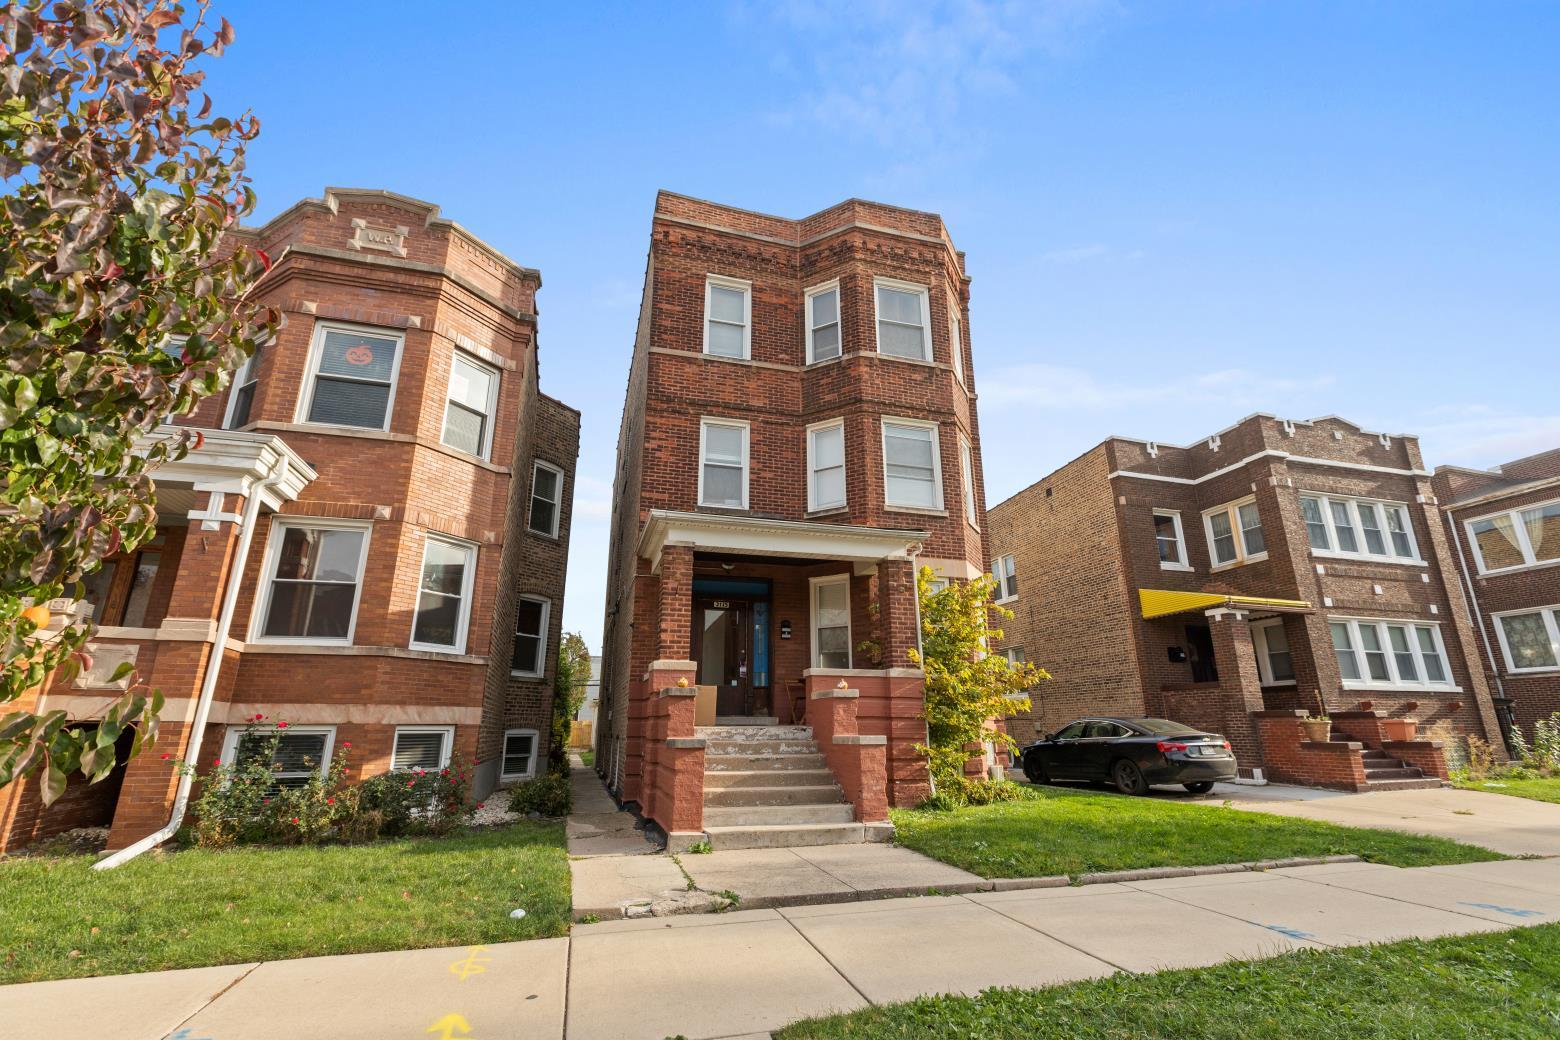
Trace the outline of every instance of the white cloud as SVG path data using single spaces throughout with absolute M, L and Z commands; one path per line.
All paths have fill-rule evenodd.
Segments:
M 1419 435 L 1422 455 L 1429 467 L 1445 464 L 1489 468 L 1523 457 L 1560 447 L 1560 415 L 1519 414 L 1489 405 L 1437 405 L 1415 416 L 1400 419 L 1393 428 Z
M 1095 374 L 1081 368 L 1042 364 L 1025 364 L 998 369 L 981 378 L 981 404 L 998 408 L 1042 406 L 1050 411 L 1123 409 L 1160 403 L 1215 404 L 1235 409 L 1271 411 L 1292 406 L 1294 396 L 1327 388 L 1334 383 L 1332 375 L 1298 379 L 1241 369 L 1228 369 L 1156 379 L 1150 382 L 1102 381 Z

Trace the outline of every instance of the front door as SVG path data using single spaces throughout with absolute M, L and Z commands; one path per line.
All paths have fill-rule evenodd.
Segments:
M 717 687 L 716 712 L 717 716 L 740 716 L 752 714 L 753 626 L 751 622 L 751 604 L 745 600 L 718 598 L 697 598 L 694 602 L 694 655 L 697 666 L 697 684 Z
M 1188 662 L 1191 668 L 1193 682 L 1201 683 L 1217 682 L 1218 678 L 1210 627 L 1206 624 L 1189 624 L 1184 627 L 1187 643 Z

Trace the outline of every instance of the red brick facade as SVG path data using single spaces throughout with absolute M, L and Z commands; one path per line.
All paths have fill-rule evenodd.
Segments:
M 1534 723 L 1560 711 L 1560 448 L 1483 471 L 1444 466 L 1437 469 L 1434 480 L 1470 603 L 1474 604 L 1480 639 L 1478 665 L 1488 678 L 1507 729 L 1515 722 L 1531 741 Z
M 1156 715 L 1227 734 L 1245 771 L 1261 768 L 1264 752 L 1254 713 L 1267 709 L 1340 711 L 1361 708 L 1417 718 L 1423 729 L 1447 720 L 1454 730 L 1486 737 L 1498 730 L 1485 676 L 1476 666 L 1473 633 L 1439 507 L 1414 438 L 1372 434 L 1336 417 L 1301 423 L 1258 414 L 1189 447 L 1112 438 L 989 511 L 990 559 L 1014 555 L 1018 588 L 1002 643 L 1053 674 L 1034 693 L 1034 711 L 1009 723 L 1021 741 L 1053 730 L 1073 718 L 1089 714 Z M 1139 590 L 1210 593 L 1301 602 L 1310 606 L 1195 610 L 1145 620 Z M 1345 679 L 1333 639 L 1333 623 L 1349 628 L 1360 679 Z M 1412 640 L 1401 659 L 1363 654 L 1365 640 Z M 1230 528 L 1219 552 L 1236 557 L 1215 563 L 1212 513 L 1229 518 Z M 1313 536 L 1301 499 L 1309 499 L 1325 515 Z M 1253 645 L 1253 629 L 1266 646 L 1270 625 L 1276 661 Z M 1241 530 L 1254 511 L 1261 536 Z
M 112 813 L 111 847 L 123 846 L 165 823 L 176 778 L 163 753 L 182 758 L 229 580 L 241 581 L 200 757 L 202 767 L 222 754 L 226 729 L 257 713 L 286 720 L 295 732 L 319 726 L 338 749 L 350 741 L 354 776 L 389 769 L 398 729 L 427 728 L 444 733 L 442 755 L 474 763 L 479 794 L 496 784 L 505 730 L 536 730 L 535 761 L 545 758 L 562 604 L 579 415 L 538 391 L 535 300 L 540 274 L 510 261 L 422 202 L 384 192 L 332 189 L 321 199 L 301 202 L 260 228 L 240 232 L 275 260 L 256 293 L 285 312 L 286 325 L 231 388 L 176 422 L 209 430 L 205 447 L 159 473 L 159 540 L 135 560 L 114 560 L 94 595 L 100 657 L 134 653 L 138 672 L 169 699 L 157 750 L 125 768 L 117 804 L 39 813 L 31 787 L 0 794 L 0 850 Z M 357 567 L 353 608 L 337 609 L 312 632 L 318 599 L 283 624 L 266 615 L 267 597 L 300 595 L 272 580 L 282 552 L 281 521 L 315 530 L 324 525 L 362 537 L 360 562 L 316 545 L 301 552 L 338 576 Z M 518 596 L 545 598 L 547 622 L 538 675 L 511 675 Z M 91 677 L 45 692 L 42 704 L 87 719 L 112 691 L 93 687 Z M 529 530 L 533 464 L 540 460 L 559 472 L 540 534 Z M 440 573 L 454 599 L 423 593 L 424 555 L 430 545 L 459 557 L 459 568 Z M 262 504 L 240 574 L 235 567 L 247 502 L 258 493 Z M 287 469 L 285 486 L 261 490 L 263 472 L 278 459 Z M 150 575 L 150 551 L 157 567 L 145 593 L 134 587 L 138 568 Z M 350 616 L 348 633 L 330 630 L 327 620 Z M 305 626 L 301 637 L 274 638 L 289 625 Z M 386 390 L 351 390 L 371 378 Z
M 954 578 L 972 578 L 982 568 L 980 458 L 963 263 L 938 216 L 853 200 L 796 222 L 661 192 L 656 201 L 644 292 L 620 435 L 606 620 L 597 763 L 612 789 L 673 832 L 698 829 L 697 799 L 683 817 L 653 806 L 669 783 L 653 773 L 683 749 L 667 748 L 658 692 L 680 675 L 702 682 L 696 633 L 706 620 L 699 601 L 728 602 L 718 590 L 734 588 L 751 610 L 753 670 L 723 695 L 744 715 L 859 730 L 834 737 L 886 737 L 884 749 L 867 740 L 825 749 L 838 770 L 886 774 L 887 790 L 862 794 L 867 811 L 918 801 L 927 791 L 925 764 L 912 747 L 925 738 L 919 670 L 909 661 L 917 630 L 912 558 Z M 744 498 L 722 506 L 700 499 L 707 421 L 742 428 Z M 929 453 L 937 499 L 912 508 L 898 483 L 890 496 L 885 469 L 885 418 Z M 841 608 L 849 617 L 848 653 L 822 666 L 812 629 L 819 578 L 842 582 Z M 842 495 L 810 496 L 810 428 L 837 423 Z M 908 326 L 883 332 L 919 338 L 914 359 L 879 352 L 879 299 L 901 306 Z M 841 677 L 860 694 L 849 722 L 811 690 L 836 687 Z M 712 329 L 729 312 L 737 324 Z

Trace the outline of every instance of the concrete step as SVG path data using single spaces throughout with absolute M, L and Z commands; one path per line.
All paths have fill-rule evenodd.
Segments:
M 854 809 L 849 803 L 840 802 L 831 804 L 706 807 L 703 814 L 706 831 L 712 827 L 791 826 L 814 824 L 849 823 L 854 820 Z
M 780 786 L 770 787 L 706 788 L 704 796 L 704 806 L 709 807 L 736 807 L 819 805 L 845 802 L 843 791 L 831 784 L 827 786 Z
M 806 738 L 797 737 L 782 739 L 732 739 L 724 737 L 706 738 L 706 757 L 717 757 L 727 755 L 741 755 L 748 756 L 759 755 L 814 754 L 819 751 L 810 734 Z
M 705 834 L 713 850 L 776 848 L 860 843 L 867 840 L 887 840 L 871 837 L 868 832 L 873 825 L 851 822 L 789 826 L 705 826 Z
M 716 716 L 716 727 L 736 726 L 747 727 L 774 727 L 778 725 L 778 718 L 773 716 Z
M 811 753 L 763 754 L 745 753 L 707 754 L 705 759 L 706 777 L 716 772 L 785 771 L 804 771 L 827 770 L 826 762 L 822 754 L 815 751 Z
M 705 791 L 723 789 L 787 787 L 817 787 L 834 785 L 835 779 L 830 769 L 767 769 L 707 771 L 704 777 Z
M 713 726 L 701 726 L 696 728 L 696 736 L 707 739 L 736 740 L 812 740 L 814 736 L 809 726 L 777 725 L 730 725 L 718 724 Z
M 1375 782 L 1385 780 L 1414 779 L 1423 779 L 1423 771 L 1416 767 L 1379 768 L 1368 765 L 1365 772 L 1367 782 Z
M 1366 791 L 1418 790 L 1423 789 L 1436 789 L 1448 786 L 1444 781 L 1433 777 L 1425 777 L 1417 779 L 1407 779 L 1367 780 Z

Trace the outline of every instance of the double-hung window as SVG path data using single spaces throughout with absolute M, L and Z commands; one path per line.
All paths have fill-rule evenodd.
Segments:
M 442 439 L 443 444 L 485 460 L 489 454 L 499 377 L 496 370 L 457 351 L 453 359 L 449 381 Z
M 255 634 L 259 640 L 334 643 L 351 643 L 369 535 L 368 524 L 312 519 L 276 519 L 272 522 L 262 588 L 263 608 L 257 611 L 258 624 Z
M 564 479 L 563 471 L 548 463 L 537 461 L 533 464 L 532 492 L 528 516 L 528 530 L 550 537 L 558 537 L 561 510 L 560 506 Z
M 1467 522 L 1467 529 L 1481 573 L 1490 573 L 1560 561 L 1560 501 L 1552 501 L 1475 519 Z
M 876 308 L 877 346 L 880 354 L 921 361 L 931 361 L 928 291 L 924 286 L 878 278 L 874 284 Z
M 1154 509 L 1152 513 L 1158 557 L 1162 569 L 1177 570 L 1191 570 L 1187 556 L 1181 518 L 1179 511 L 1164 509 Z
M 500 778 L 504 780 L 526 779 L 534 776 L 535 772 L 538 732 L 532 729 L 515 729 L 505 731 L 504 738 Z
M 1318 555 L 1366 558 L 1389 561 L 1420 562 L 1407 507 L 1402 503 L 1303 493 L 1300 497 L 1301 510 L 1311 548 Z
M 269 764 L 272 781 L 272 794 L 276 789 L 301 787 L 313 776 L 326 770 L 330 762 L 336 729 L 331 726 L 291 726 L 283 730 L 270 727 L 250 727 L 230 726 L 225 734 L 220 761 L 239 769 L 245 768 L 267 752 L 272 740 L 276 742 Z
M 237 429 L 249 424 L 258 381 L 258 374 L 262 348 L 257 344 L 253 352 L 244 362 L 233 378 L 223 425 L 227 429 Z
M 1262 685 L 1292 684 L 1296 678 L 1291 653 L 1282 619 L 1273 619 L 1251 625 L 1251 632 L 1258 665 L 1260 680 Z
M 476 546 L 470 543 L 430 534 L 426 540 L 411 642 L 412 648 L 461 652 L 465 647 L 476 560 Z
M 404 726 L 395 728 L 391 764 L 392 770 L 399 771 L 413 770 L 436 771 L 445 768 L 450 762 L 453 737 L 453 726 L 424 726 L 412 727 Z
M 698 499 L 699 505 L 743 509 L 748 508 L 748 469 L 750 426 L 746 421 L 725 419 L 704 419 L 701 424 Z
M 948 297 L 951 359 L 955 376 L 961 385 L 965 383 L 965 376 L 963 360 L 963 339 L 960 301 L 956 294 L 950 293 Z
M 813 607 L 812 613 L 813 665 L 819 668 L 846 669 L 851 668 L 849 575 L 812 579 Z
M 1451 688 L 1452 684 L 1439 626 L 1377 619 L 1330 618 L 1329 626 L 1344 688 L 1391 687 L 1414 689 Z
M 963 490 L 963 501 L 966 518 L 970 525 L 979 527 L 972 461 L 972 450 L 968 441 L 961 436 L 960 445 L 961 478 Z
M 1000 652 L 1010 665 L 1018 666 L 1026 663 L 1023 649 L 1020 647 L 1009 647 L 1004 649 Z
M 1254 497 L 1216 507 L 1203 514 L 1205 530 L 1210 549 L 1210 557 L 1215 567 L 1223 567 L 1252 562 L 1266 558 L 1267 554 L 1260 516 Z
M 713 356 L 745 360 L 750 357 L 751 309 L 751 283 L 742 280 L 710 275 L 706 278 L 704 353 Z
M 539 677 L 543 674 L 547 641 L 550 601 L 538 597 L 522 596 L 518 599 L 516 611 L 516 634 L 512 653 L 511 670 L 513 674 L 525 677 Z
M 403 342 L 401 334 L 386 330 L 367 331 L 324 323 L 316 326 L 308 379 L 301 414 L 305 422 L 377 430 L 388 430 L 396 378 Z
M 1510 671 L 1514 673 L 1560 671 L 1560 604 L 1533 610 L 1525 610 L 1494 615 L 1500 642 Z
M 992 575 L 996 584 L 997 602 L 1007 602 L 1017 597 L 1018 593 L 1015 558 L 1011 553 L 997 558 L 992 563 Z
M 943 509 L 939 438 L 937 424 L 905 419 L 883 419 L 882 425 L 885 479 L 885 505 L 937 510 Z
M 836 281 L 808 290 L 806 296 L 806 361 L 810 364 L 839 357 L 842 352 L 839 285 Z
M 808 511 L 814 511 L 843 507 L 846 503 L 844 436 L 844 420 L 834 420 L 809 427 L 807 431 L 808 482 Z

